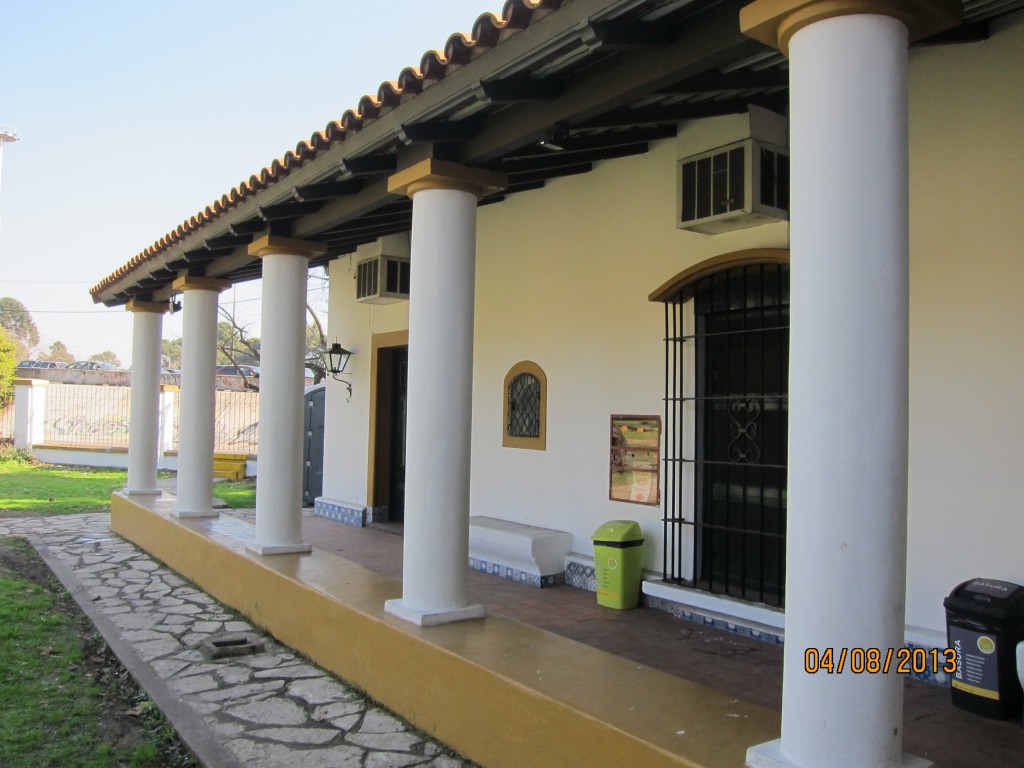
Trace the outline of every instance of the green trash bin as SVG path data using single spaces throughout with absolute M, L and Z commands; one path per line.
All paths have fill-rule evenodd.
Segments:
M 595 574 L 598 605 L 619 609 L 635 608 L 639 602 L 644 538 L 638 522 L 626 520 L 616 520 L 607 522 L 598 528 L 592 536 L 595 554 Z

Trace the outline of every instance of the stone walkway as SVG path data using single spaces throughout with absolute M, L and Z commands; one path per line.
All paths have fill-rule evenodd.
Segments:
M 0 535 L 27 536 L 97 626 L 107 642 L 200 759 L 209 768 L 301 766 L 305 768 L 471 768 L 472 764 L 452 756 L 451 752 L 368 700 L 363 694 L 302 659 L 131 544 L 110 532 L 107 513 L 75 516 L 0 520 Z M 208 661 L 200 647 L 227 632 L 254 635 L 264 646 L 260 653 Z

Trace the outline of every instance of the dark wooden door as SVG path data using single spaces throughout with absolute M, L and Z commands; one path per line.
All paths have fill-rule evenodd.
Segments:
M 406 416 L 408 383 L 408 349 L 403 347 L 392 350 L 392 380 L 390 412 L 390 447 L 388 489 L 388 517 L 391 522 L 404 522 L 405 493 Z
M 303 506 L 312 506 L 318 496 L 322 495 L 323 481 L 325 410 L 325 389 L 320 387 L 305 393 L 304 402 L 303 496 L 302 501 Z

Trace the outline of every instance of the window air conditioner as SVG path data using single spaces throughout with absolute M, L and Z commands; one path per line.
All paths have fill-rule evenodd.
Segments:
M 713 150 L 681 159 L 678 163 L 677 186 L 677 228 L 710 234 L 716 234 L 788 219 L 789 203 L 789 163 L 788 150 L 753 138 L 749 138 Z
M 410 258 L 400 256 L 380 255 L 357 263 L 356 277 L 356 300 L 364 303 L 385 304 L 408 300 L 410 287 Z

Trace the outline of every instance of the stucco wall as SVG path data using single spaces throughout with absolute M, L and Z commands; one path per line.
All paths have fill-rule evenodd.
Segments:
M 657 143 L 646 155 L 601 163 L 589 174 L 552 181 L 542 190 L 514 195 L 501 204 L 480 209 L 477 287 L 471 512 L 572 532 L 574 551 L 592 553 L 591 534 L 605 520 L 637 519 L 646 535 L 645 567 L 661 571 L 662 508 L 608 500 L 609 422 L 611 414 L 664 414 L 664 305 L 648 302 L 648 294 L 685 268 L 715 255 L 748 247 L 786 247 L 786 225 L 767 225 L 711 237 L 675 229 L 676 158 L 738 139 L 745 119 L 737 117 L 684 125 L 677 140 Z M 502 447 L 502 385 L 508 369 L 521 360 L 531 360 L 543 368 L 548 379 L 547 449 L 540 451 Z
M 1018 403 L 1024 375 L 1024 343 L 1021 312 L 1024 293 L 1024 149 L 1024 102 L 1019 81 L 1024 70 L 1024 13 L 994 25 L 992 38 L 985 42 L 912 51 L 910 74 L 911 263 L 910 500 L 907 621 L 910 626 L 943 629 L 942 598 L 959 582 L 980 575 L 1024 584 L 1024 519 L 1020 458 L 1024 419 Z
M 367 502 L 367 488 L 370 414 L 371 348 L 373 335 L 408 329 L 408 302 L 381 305 L 356 303 L 356 263 L 380 251 L 379 245 L 371 244 L 354 254 L 332 261 L 329 268 L 330 285 L 328 343 L 335 341 L 354 353 L 347 367 L 353 390 L 351 401 L 347 401 L 346 387 L 328 376 L 325 418 L 325 449 L 323 487 L 323 497 L 361 509 Z M 404 248 L 405 252 L 392 255 L 408 255 L 408 238 L 405 243 L 393 246 Z

